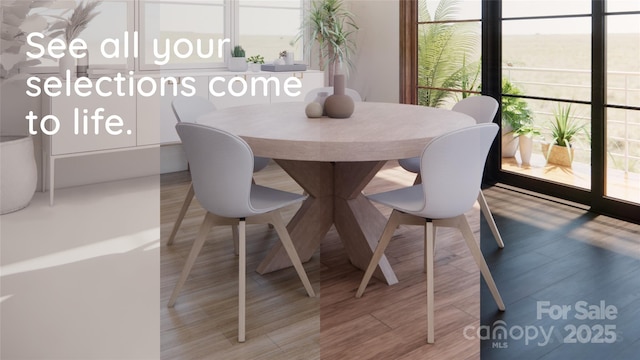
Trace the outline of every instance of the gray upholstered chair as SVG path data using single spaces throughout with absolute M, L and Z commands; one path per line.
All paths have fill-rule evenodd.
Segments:
M 434 139 L 426 146 L 420 158 L 421 173 L 423 182 L 412 186 L 369 196 L 370 200 L 394 208 L 383 232 L 355 297 L 361 297 L 397 226 L 401 224 L 425 226 L 425 268 L 427 279 L 427 343 L 434 343 L 434 256 L 435 226 L 456 227 L 461 231 L 465 241 L 489 288 L 499 309 L 505 310 L 504 304 L 467 220 L 464 214 L 473 207 L 479 191 L 487 155 L 490 147 L 498 131 L 498 125 L 492 123 L 476 125 L 450 132 Z
M 247 223 L 268 223 L 273 224 L 290 259 L 309 296 L 316 297 L 279 211 L 282 207 L 302 201 L 305 196 L 256 185 L 252 180 L 254 157 L 251 149 L 246 142 L 239 137 L 221 130 L 199 124 L 185 123 L 177 123 L 176 129 L 184 147 L 191 169 L 192 181 L 195 197 L 207 212 L 168 304 L 169 307 L 173 307 L 179 293 L 191 270 L 212 226 L 217 225 L 226 225 L 239 226 L 239 278 L 238 341 L 245 342 L 246 242 L 245 227 Z
M 477 123 L 491 123 L 498 109 L 498 102 L 492 97 L 481 95 L 483 96 L 472 96 L 464 99 L 455 104 L 452 110 L 466 114 L 474 118 Z M 480 191 L 477 200 L 486 219 L 497 243 L 500 248 L 504 248 L 504 243 L 500 233 L 496 225 L 495 221 L 482 191 Z M 398 161 L 401 167 L 408 171 L 418 174 L 414 183 L 420 183 L 421 179 L 420 172 L 420 160 L 417 156 L 413 158 L 401 159 Z
M 178 123 L 179 122 L 186 122 L 193 123 L 197 122 L 197 118 L 205 114 L 216 111 L 215 105 L 207 99 L 199 96 L 178 96 L 173 100 L 171 106 Z M 193 187 L 194 186 L 190 185 L 177 219 L 168 238 L 167 245 L 171 245 L 175 239 L 178 230 L 184 218 L 194 196 Z M 253 171 L 256 172 L 265 168 L 271 159 L 259 157 L 255 157 Z M 238 240 L 235 227 L 234 230 L 234 241 Z

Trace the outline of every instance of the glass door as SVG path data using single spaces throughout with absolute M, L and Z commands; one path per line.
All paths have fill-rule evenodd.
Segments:
M 633 1 L 608 1 L 605 16 L 606 32 L 606 132 L 606 172 L 604 192 L 606 197 L 636 204 L 640 204 L 640 12 L 640 3 Z

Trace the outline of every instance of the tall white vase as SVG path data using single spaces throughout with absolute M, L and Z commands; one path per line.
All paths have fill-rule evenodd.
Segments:
M 523 165 L 530 165 L 530 161 L 532 153 L 533 144 L 533 140 L 531 137 L 525 136 L 521 135 L 523 136 L 519 136 L 519 148 L 522 164 Z
M 67 51 L 65 51 L 65 53 L 63 57 L 59 59 L 59 71 L 60 75 L 64 78 L 66 75 L 68 70 L 70 73 L 72 78 L 76 76 L 76 69 L 77 71 L 76 63 L 76 59 Z
M 3 136 L 0 136 L 0 162 L 2 165 L 2 171 L 0 171 L 0 214 L 5 214 L 19 210 L 27 206 L 34 195 L 37 184 L 37 169 L 34 154 L 33 141 L 31 136 Z

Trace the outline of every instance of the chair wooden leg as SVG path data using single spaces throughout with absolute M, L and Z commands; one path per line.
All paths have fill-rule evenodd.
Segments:
M 183 202 L 183 204 L 179 213 L 178 217 L 175 222 L 171 233 L 167 242 L 167 245 L 171 245 L 174 241 L 178 230 L 185 216 L 188 209 L 193 198 L 195 193 L 194 194 L 193 184 L 191 183 L 189 187 L 188 191 Z
M 492 276 L 475 238 L 468 222 L 465 216 L 463 214 L 457 218 L 458 222 L 458 227 L 462 233 L 466 243 L 488 286 L 499 309 L 503 311 L 505 310 L 505 306 Z
M 424 265 L 423 269 L 425 274 L 427 273 L 427 258 L 428 260 L 427 248 L 425 244 L 424 249 Z M 436 239 L 437 237 L 437 228 L 435 225 L 433 230 L 434 232 L 434 239 Z M 433 251 L 435 257 L 436 245 L 435 240 L 434 240 Z
M 363 278 L 356 293 L 356 298 L 360 298 L 365 290 L 367 285 L 373 274 L 386 248 L 390 242 L 392 236 L 399 224 L 399 213 L 394 209 L 384 229 L 380 239 L 369 264 L 366 270 Z
M 504 243 L 502 238 L 499 232 L 491 212 L 486 201 L 486 199 L 482 191 L 480 191 L 477 199 L 480 206 L 482 212 L 486 220 L 497 243 L 500 248 L 504 248 Z
M 273 212 L 271 218 L 275 229 L 278 234 L 282 244 L 290 259 L 310 298 L 316 296 L 298 254 L 287 230 L 281 215 L 279 212 Z
M 434 253 L 435 231 L 434 225 L 432 221 L 426 220 L 425 228 L 426 268 L 427 296 L 427 343 L 434 343 L 434 287 Z
M 234 225 L 232 225 L 232 235 L 234 246 L 234 253 L 237 257 L 239 254 L 239 239 L 238 226 Z
M 207 213 L 197 235 L 187 259 L 179 279 L 173 291 L 168 303 L 168 307 L 173 307 L 176 301 L 177 297 L 189 274 L 194 264 L 196 259 L 204 244 L 208 233 L 213 225 L 215 217 L 212 213 Z
M 238 342 L 245 342 L 245 319 L 246 313 L 245 309 L 246 303 L 246 223 L 244 219 L 241 219 L 238 226 L 239 239 L 239 277 L 238 300 Z

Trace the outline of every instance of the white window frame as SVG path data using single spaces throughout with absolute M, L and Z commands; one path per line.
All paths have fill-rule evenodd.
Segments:
M 233 46 L 238 43 L 240 35 L 239 24 L 240 3 L 236 0 L 224 0 L 224 27 L 224 39 L 230 39 L 230 43 L 225 45 L 225 53 L 222 61 L 204 63 L 174 64 L 158 65 L 151 63 L 145 64 L 143 59 L 144 19 L 144 5 L 145 1 L 154 2 L 162 2 L 184 4 L 206 4 L 206 0 L 191 0 L 187 1 L 175 0 L 111 0 L 117 2 L 126 2 L 127 15 L 126 30 L 128 34 L 129 51 L 130 55 L 125 65 L 89 64 L 102 72 L 129 71 L 144 72 L 172 70 L 178 71 L 199 70 L 223 70 L 227 68 L 229 58 L 228 54 Z M 51 74 L 59 72 L 57 66 L 30 66 L 21 70 L 31 74 Z M 301 14 L 300 23 L 302 27 L 304 16 L 309 10 L 310 0 L 300 0 Z M 138 34 L 139 56 L 134 58 L 132 52 L 135 34 Z M 303 61 L 308 64 L 308 57 L 305 50 Z M 305 36 L 303 42 L 308 41 Z

